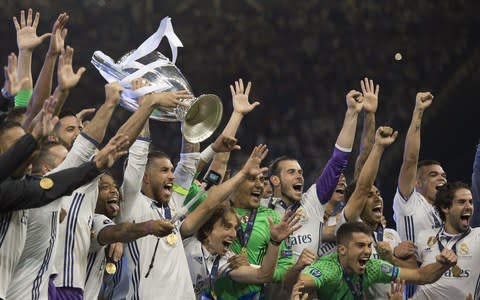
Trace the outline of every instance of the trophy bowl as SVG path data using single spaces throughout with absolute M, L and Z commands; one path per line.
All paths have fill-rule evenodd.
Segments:
M 186 90 L 194 96 L 191 86 L 176 65 L 161 53 L 156 50 L 134 61 L 124 63 L 127 59 L 134 51 L 131 51 L 124 55 L 115 63 L 100 51 L 96 51 L 93 55 L 92 59 L 92 63 L 102 74 L 105 78 L 109 78 L 120 81 L 125 90 L 121 95 L 120 105 L 128 110 L 133 112 L 137 110 L 139 106 L 137 100 L 138 96 L 131 89 L 131 80 L 138 78 L 143 78 L 149 81 L 153 89 L 157 92 L 169 92 L 173 91 Z M 206 94 L 190 99 L 186 99 L 180 100 L 189 104 L 189 108 L 178 106 L 174 108 L 159 107 L 154 110 L 150 118 L 156 120 L 169 122 L 182 121 L 182 133 L 186 140 L 193 143 L 201 142 L 211 136 L 218 126 L 222 118 L 223 108 L 221 100 L 218 96 L 211 94 Z

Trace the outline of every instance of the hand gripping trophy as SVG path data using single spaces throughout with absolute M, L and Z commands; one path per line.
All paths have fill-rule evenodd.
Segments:
M 161 22 L 157 31 L 140 45 L 137 49 L 129 52 L 115 62 L 101 51 L 94 52 L 91 62 L 108 82 L 119 81 L 124 88 L 120 105 L 130 111 L 136 111 L 139 106 L 137 100 L 140 96 L 154 92 L 162 92 L 186 90 L 193 95 L 192 89 L 180 70 L 175 65 L 178 47 L 184 47 L 174 32 L 170 17 L 165 17 Z M 190 106 L 189 108 L 178 106 L 172 109 L 160 107 L 152 113 L 151 118 L 162 121 L 182 121 L 182 133 L 186 140 L 193 143 L 201 142 L 209 137 L 215 130 L 221 121 L 223 109 L 221 101 L 218 96 L 211 94 L 206 94 L 190 99 L 184 99 Z M 172 52 L 172 61 L 156 50 L 164 36 L 168 39 Z M 133 91 L 131 85 L 132 80 L 141 77 L 147 79 L 152 85 Z

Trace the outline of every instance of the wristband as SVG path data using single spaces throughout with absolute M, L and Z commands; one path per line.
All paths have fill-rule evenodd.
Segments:
M 272 245 L 276 246 L 280 246 L 281 242 L 282 241 L 278 242 L 280 241 L 276 241 L 271 238 L 270 239 L 269 241 Z
M 216 153 L 213 149 L 211 145 L 208 146 L 208 147 L 203 150 L 200 154 L 200 159 L 207 163 L 211 161 L 215 155 Z
M 26 107 L 28 104 L 31 98 L 33 91 L 32 89 L 27 89 L 29 90 L 20 90 L 16 96 L 15 97 L 15 107 Z
M 151 235 L 152 233 L 152 222 L 154 221 L 150 220 L 148 222 L 147 220 L 146 227 L 146 228 L 148 235 Z
M 1 95 L 6 99 L 10 100 L 14 100 L 14 97 L 4 88 L 2 88 L 1 91 Z

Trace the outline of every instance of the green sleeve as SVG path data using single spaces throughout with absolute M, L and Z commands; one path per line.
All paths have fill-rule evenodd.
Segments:
M 309 276 L 313 279 L 316 289 L 320 289 L 325 286 L 336 280 L 334 272 L 336 268 L 332 268 L 328 262 L 324 260 L 318 260 L 313 263 L 305 268 L 301 273 Z
M 292 250 L 287 247 L 285 241 L 282 242 L 279 248 L 279 255 L 273 278 L 273 282 L 280 282 L 284 277 L 286 273 L 294 264 L 294 260 L 292 254 Z M 280 215 L 276 212 L 272 210 L 272 220 L 274 224 L 280 223 L 281 219 Z
M 368 274 L 366 278 L 367 282 L 365 283 L 369 286 L 376 283 L 388 283 L 395 280 L 399 277 L 400 272 L 400 268 L 391 264 L 390 263 L 380 259 L 370 259 L 367 264 L 366 274 Z

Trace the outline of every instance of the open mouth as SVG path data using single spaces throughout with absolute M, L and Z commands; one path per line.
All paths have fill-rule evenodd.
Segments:
M 253 191 L 251 194 L 251 196 L 255 198 L 260 199 L 261 193 L 261 191 Z
M 467 213 L 465 213 L 460 216 L 460 220 L 462 224 L 462 225 L 467 226 L 469 226 L 470 220 L 472 214 L 469 212 Z
M 380 205 L 375 206 L 372 210 L 372 212 L 375 216 L 379 217 L 382 217 L 382 206 Z
M 297 192 L 301 193 L 303 189 L 303 185 L 302 183 L 298 183 L 293 185 L 293 189 Z
M 173 189 L 173 183 L 168 183 L 164 185 L 164 189 L 166 190 L 168 194 L 171 194 Z
M 361 271 L 363 272 L 365 270 L 367 262 L 368 262 L 369 258 L 361 258 L 358 260 L 360 267 Z
M 222 244 L 223 244 L 223 248 L 225 252 L 229 251 L 230 247 L 230 246 L 232 243 L 232 241 L 223 241 Z
M 108 198 L 107 204 L 110 209 L 114 211 L 118 211 L 119 209 L 118 201 L 119 203 L 119 201 L 117 196 L 116 196 L 114 197 L 113 197 L 109 199 Z
M 344 189 L 336 189 L 335 192 L 340 194 L 344 195 L 345 191 Z

